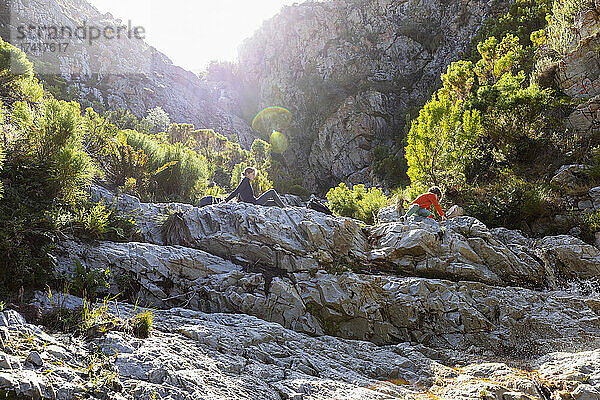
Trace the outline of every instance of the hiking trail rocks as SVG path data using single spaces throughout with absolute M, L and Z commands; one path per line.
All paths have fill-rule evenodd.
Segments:
M 68 275 L 78 263 L 91 270 L 109 268 L 114 277 L 111 289 L 115 292 L 127 292 L 158 308 L 182 307 L 202 311 L 249 314 L 303 333 L 366 340 L 382 345 L 410 341 L 441 349 L 467 349 L 478 354 L 543 354 L 557 348 L 575 348 L 579 345 L 594 343 L 600 336 L 599 308 L 594 296 L 560 288 L 572 286 L 571 279 L 588 280 L 597 278 L 598 250 L 572 237 L 560 236 L 533 241 L 518 232 L 501 228 L 490 229 L 472 217 L 459 217 L 442 224 L 418 217 L 371 227 L 352 219 L 328 216 L 298 207 L 278 208 L 233 203 L 197 208 L 187 205 L 148 204 L 126 195 L 115 197 L 97 187 L 94 196 L 105 200 L 122 212 L 131 214 L 139 225 L 144 243 L 93 243 L 63 242 L 56 252 L 59 269 Z M 163 237 L 165 223 L 170 226 L 171 238 Z
M 311 337 L 247 315 L 208 314 L 179 308 L 155 311 L 152 335 L 146 339 L 138 339 L 124 332 L 110 331 L 94 339 L 64 335 L 49 335 L 39 327 L 28 323 L 15 311 L 0 312 L 0 325 L 5 338 L 0 354 L 0 388 L 11 394 L 35 398 L 71 399 L 81 396 L 109 399 L 147 399 L 158 398 L 176 400 L 203 398 L 220 399 L 288 399 L 321 400 L 334 398 L 353 399 L 415 399 L 428 397 L 476 399 L 528 399 L 567 398 L 593 398 L 600 388 L 600 355 L 598 351 L 574 353 L 551 353 L 519 369 L 498 361 L 489 363 L 467 360 L 449 365 L 435 359 L 436 350 L 406 342 L 387 346 L 326 336 Z M 44 294 L 38 293 L 34 301 L 45 311 L 54 311 L 60 302 L 62 310 L 73 310 L 84 302 L 72 296 L 56 295 L 52 301 Z M 112 301 L 107 314 L 131 317 L 146 310 Z M 38 353 L 43 365 L 26 362 L 33 353 Z

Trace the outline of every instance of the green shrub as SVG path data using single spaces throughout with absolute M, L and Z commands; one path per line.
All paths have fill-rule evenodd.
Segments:
M 465 210 L 467 214 L 477 218 L 489 226 L 496 227 L 502 226 L 513 229 L 523 229 L 523 223 L 531 223 L 540 218 L 552 215 L 556 206 L 555 197 L 550 189 L 542 184 L 531 183 L 514 177 L 508 177 L 492 186 L 470 191 L 465 202 Z
M 481 118 L 479 111 L 475 110 L 466 110 L 461 100 L 453 101 L 448 96 L 442 93 L 441 97 L 434 95 L 419 113 L 417 120 L 413 122 L 407 139 L 406 154 L 408 165 L 408 175 L 413 183 L 418 183 L 422 185 L 430 185 L 447 186 L 465 183 L 465 168 L 477 156 L 476 143 L 482 133 Z
M 547 18 L 551 11 L 554 1 L 552 0 L 515 0 L 511 4 L 506 13 L 497 19 L 490 19 L 475 37 L 474 42 L 476 44 L 491 36 L 495 37 L 500 40 L 505 37 L 507 33 L 514 35 L 519 38 L 520 43 L 529 48 L 536 45 L 532 41 L 532 33 L 543 29 L 547 24 Z M 534 52 L 530 51 L 524 66 L 526 72 L 529 72 Z M 469 59 L 476 62 L 479 57 L 477 50 L 477 46 L 473 46 Z
M 101 201 L 90 208 L 83 208 L 75 209 L 75 218 L 73 224 L 83 232 L 87 237 L 97 238 L 106 233 L 108 227 L 111 211 L 107 209 Z
M 39 163 L 47 165 L 50 172 L 50 177 L 62 200 L 71 203 L 77 202 L 81 197 L 85 188 L 90 185 L 97 172 L 96 167 L 91 158 L 83 149 L 82 142 L 82 121 L 78 104 L 50 99 L 42 106 L 39 113 L 30 107 L 24 102 L 16 102 L 13 108 L 13 117 L 27 138 L 27 149 Z
M 137 337 L 142 339 L 150 337 L 153 326 L 154 316 L 151 311 L 148 310 L 143 312 L 136 315 L 130 322 L 133 335 Z
M 86 240 L 106 240 L 118 242 L 125 242 L 133 240 L 137 235 L 138 231 L 135 221 L 131 215 L 122 215 L 118 214 L 113 210 L 106 207 L 102 201 L 91 206 L 75 207 L 73 211 L 73 216 L 70 227 L 75 235 Z
M 108 266 L 105 270 L 92 269 L 86 266 L 84 267 L 78 260 L 75 264 L 75 271 L 71 278 L 71 287 L 73 294 L 94 301 L 98 298 L 99 294 L 103 293 L 110 288 L 109 282 L 111 275 Z
M 354 188 L 355 191 L 362 191 L 359 202 L 359 211 L 358 218 L 368 224 L 373 224 L 376 220 L 379 210 L 389 204 L 390 200 L 385 195 L 379 188 L 371 188 L 365 192 L 363 185 L 356 185 Z
M 104 165 L 105 159 L 111 152 L 115 144 L 124 141 L 124 138 L 117 138 L 118 129 L 106 116 L 102 117 L 91 108 L 87 108 L 82 118 L 82 142 L 86 152 L 96 160 L 99 164 Z
M 271 155 L 271 145 L 265 141 L 256 138 L 252 144 L 250 153 L 252 157 L 254 157 L 257 166 L 259 170 L 265 171 L 269 167 Z
M 33 75 L 33 65 L 27 58 L 24 52 L 16 47 L 6 42 L 0 38 L 0 86 L 6 91 L 12 87 L 10 85 L 18 81 L 32 79 Z
M 190 138 L 195 127 L 191 124 L 178 124 L 174 123 L 169 126 L 167 134 L 168 142 L 172 144 L 179 143 L 186 144 Z
M 112 185 L 118 187 L 125 185 L 127 178 L 133 179 L 138 190 L 143 194 L 143 190 L 148 184 L 149 179 L 148 162 L 148 155 L 141 149 L 136 149 L 125 143 L 114 143 L 108 155 L 106 168 L 108 173 L 107 178 Z
M 85 189 L 89 187 L 97 171 L 95 166 L 88 154 L 83 150 L 71 148 L 62 148 L 53 156 L 52 174 L 52 178 L 62 194 L 62 199 L 69 203 L 76 203 L 85 197 Z
M 149 190 L 154 200 L 169 201 L 185 201 L 192 202 L 201 191 L 202 187 L 207 185 L 208 167 L 206 160 L 197 153 L 180 143 L 174 145 L 167 143 L 162 143 L 145 134 L 134 131 L 126 131 L 127 141 L 129 145 L 136 149 L 141 149 L 148 157 L 147 163 L 151 172 Z
M 108 120 L 119 130 L 134 130 L 139 123 L 138 118 L 128 110 L 123 109 L 119 108 L 120 109 L 113 110 L 106 112 L 105 117 Z
M 376 188 L 365 189 L 364 185 L 355 185 L 351 191 L 343 182 L 340 185 L 329 190 L 326 196 L 330 207 L 333 212 L 340 216 L 349 217 L 361 220 L 368 224 L 374 224 L 379 209 L 387 205 L 390 201 L 380 189 Z
M 0 267 L 0 292 L 5 295 L 16 292 L 21 286 L 28 288 L 42 288 L 52 275 L 55 265 L 54 260 L 50 253 L 53 248 L 53 239 L 55 228 L 52 216 L 53 202 L 57 193 L 55 187 L 51 184 L 47 166 L 36 162 L 22 153 L 18 154 L 10 152 L 7 156 L 4 168 L 0 173 L 0 181 L 11 183 L 5 185 L 3 197 L 0 201 Z
M 597 211 L 589 212 L 582 215 L 579 215 L 576 219 L 577 224 L 582 230 L 581 238 L 588 243 L 595 244 L 596 234 L 600 232 L 600 210 Z
M 358 213 L 359 205 L 355 193 L 342 182 L 338 187 L 329 190 L 326 196 L 330 207 L 332 211 L 341 216 L 354 218 Z

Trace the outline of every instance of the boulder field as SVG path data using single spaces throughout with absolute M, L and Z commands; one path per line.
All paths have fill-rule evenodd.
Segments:
M 275 208 L 233 203 L 198 208 L 182 204 L 150 204 L 126 195 L 116 196 L 96 186 L 91 196 L 134 218 L 139 229 L 137 242 L 82 242 L 70 237 L 60 243 L 55 253 L 59 273 L 72 274 L 77 266 L 110 272 L 110 289 L 154 310 L 154 331 L 148 339 L 138 339 L 125 332 L 109 331 L 92 339 L 44 333 L 44 328 L 27 323 L 15 310 L 0 313 L 0 335 L 5 343 L 0 386 L 12 393 L 35 397 L 74 398 L 85 393 L 99 398 L 228 399 L 379 399 L 412 398 L 486 399 L 600 399 L 600 340 L 600 298 L 594 289 L 600 266 L 600 250 L 569 235 L 534 239 L 504 228 L 490 229 L 474 218 L 463 216 L 441 223 L 416 217 L 404 222 L 388 220 L 371 227 L 352 219 L 328 216 L 300 207 Z M 43 310 L 77 306 L 82 300 L 69 296 L 58 301 L 38 292 L 34 303 Z M 133 315 L 144 309 L 112 300 L 106 309 L 114 315 Z M 80 372 L 97 367 L 95 380 Z M 101 354 L 100 366 L 89 365 L 94 354 Z M 106 375 L 118 383 L 109 385 L 98 377 Z

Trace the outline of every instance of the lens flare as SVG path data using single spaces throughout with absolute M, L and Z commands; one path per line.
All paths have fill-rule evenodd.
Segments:
M 271 134 L 270 139 L 271 148 L 273 152 L 281 154 L 287 150 L 288 146 L 288 140 L 286 136 L 282 133 L 274 130 Z
M 282 131 L 289 127 L 292 121 L 292 115 L 290 111 L 285 108 L 277 106 L 271 106 L 273 107 L 268 107 L 259 112 L 252 121 L 252 128 L 256 131 L 265 135 L 267 135 L 273 131 Z

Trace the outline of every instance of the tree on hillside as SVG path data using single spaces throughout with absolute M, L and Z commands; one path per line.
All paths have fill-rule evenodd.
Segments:
M 443 94 L 433 96 L 420 112 L 418 118 L 413 122 L 407 138 L 406 156 L 409 168 L 407 173 L 413 183 L 419 183 L 423 185 L 432 184 L 446 186 L 464 183 L 465 177 L 465 168 L 476 156 L 475 145 L 481 133 L 481 118 L 478 110 L 465 110 L 462 101 L 452 101 L 450 97 Z
M 160 107 L 157 107 L 152 109 L 148 110 L 147 116 L 140 122 L 142 132 L 143 130 L 151 134 L 157 134 L 162 132 L 166 132 L 171 122 L 168 114 Z

